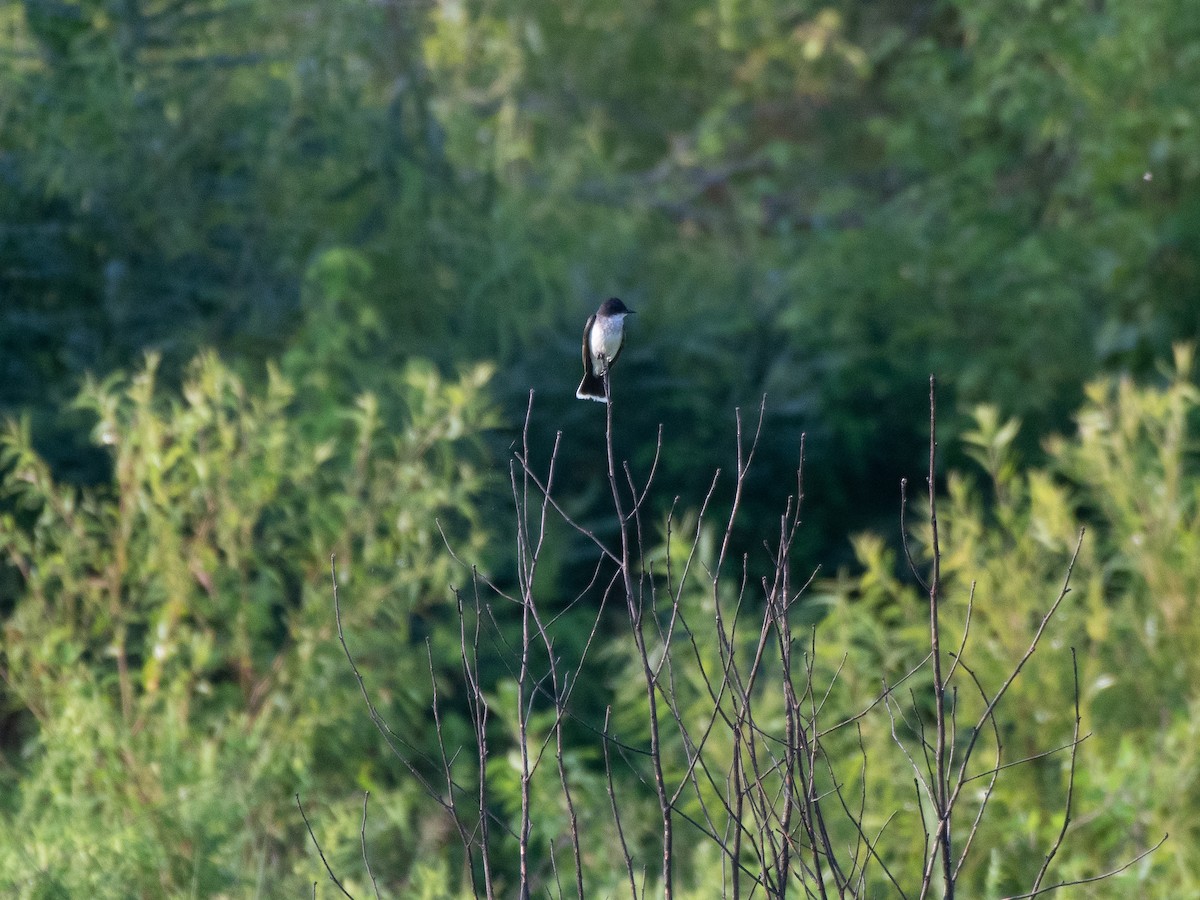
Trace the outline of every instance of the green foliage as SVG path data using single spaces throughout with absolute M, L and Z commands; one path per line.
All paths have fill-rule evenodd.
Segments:
M 0 845 L 6 888 L 20 896 L 292 894 L 322 876 L 292 796 L 299 792 L 327 857 L 352 890 L 369 889 L 359 844 L 362 789 L 372 792 L 367 832 L 373 871 L 388 888 L 433 897 L 457 896 L 466 883 L 451 824 L 386 748 L 370 721 L 334 634 L 326 553 L 335 548 L 346 634 L 379 710 L 425 777 L 440 779 L 429 675 L 437 679 L 447 748 L 471 743 L 461 707 L 456 612 L 446 587 L 468 577 L 445 551 L 435 524 L 467 559 L 489 556 L 493 526 L 478 509 L 488 485 L 477 440 L 494 421 L 481 396 L 486 370 L 447 383 L 418 363 L 392 379 L 404 415 L 389 426 L 369 394 L 330 432 L 327 412 L 305 409 L 290 382 L 273 370 L 265 390 L 253 391 L 211 354 L 195 361 L 179 395 L 160 388 L 153 357 L 137 375 L 90 382 L 79 396 L 113 462 L 113 483 L 84 489 L 61 485 L 30 446 L 28 425 L 10 423 L 5 438 L 3 550 L 22 587 L 4 622 L 5 784 Z M 989 696 L 1004 681 L 1062 586 L 1082 525 L 1088 527 L 1064 606 L 998 711 L 1001 762 L 1038 757 L 1000 772 L 962 879 L 972 893 L 1025 890 L 1060 828 L 1069 766 L 1065 751 L 1073 723 L 1070 647 L 1077 649 L 1085 733 L 1075 774 L 1073 825 L 1051 871 L 1053 880 L 1088 877 L 1119 866 L 1168 830 L 1172 840 L 1129 873 L 1093 889 L 1097 895 L 1181 896 L 1194 892 L 1195 792 L 1191 774 L 1197 678 L 1186 649 L 1194 644 L 1191 535 L 1196 531 L 1195 429 L 1200 425 L 1200 393 L 1190 379 L 1191 351 L 1182 349 L 1160 387 L 1110 380 L 1089 386 L 1076 436 L 1051 443 L 1046 466 L 1023 467 L 1012 457 L 1018 424 L 982 407 L 967 438 L 985 476 L 950 475 L 941 509 L 945 642 L 957 648 L 971 607 L 965 664 Z M 925 600 L 898 572 L 897 553 L 876 536 L 855 538 L 857 569 L 823 581 L 797 611 L 797 626 L 817 621 L 811 674 L 827 723 L 847 718 L 919 664 L 929 648 Z M 894 736 L 919 753 L 906 728 L 930 717 L 928 676 L 916 676 L 889 716 L 882 706 L 824 744 L 832 779 L 867 798 L 865 827 L 901 883 L 918 882 L 922 845 L 909 765 Z M 716 536 L 702 529 L 680 602 L 686 628 L 676 633 L 670 683 L 680 715 L 700 734 L 712 713 L 698 666 L 718 672 L 711 570 Z M 585 845 L 587 883 L 620 893 L 624 881 L 595 731 L 571 732 L 563 757 Z M 492 718 L 488 778 L 492 814 L 514 823 L 520 806 L 516 692 L 510 662 L 495 659 L 483 671 Z M 604 631 L 591 661 L 613 706 L 612 729 L 633 747 L 646 743 L 646 698 L 626 631 Z M 566 865 L 567 811 L 548 757 L 531 783 L 535 867 L 549 873 L 548 847 Z M 635 857 L 654 859 L 657 813 L 640 758 L 619 764 L 614 783 Z M 722 875 L 708 839 L 681 824 L 677 846 L 683 892 L 709 889 Z M 958 825 L 974 816 L 997 751 L 994 733 L 983 734 Z M 961 748 L 984 700 L 964 686 L 955 697 Z M 687 777 L 686 750 L 676 734 L 664 744 L 670 783 Z M 583 619 L 569 608 L 554 625 L 557 652 L 578 652 L 567 638 Z M 685 557 L 697 525 L 685 516 L 669 534 L 675 559 Z M 550 738 L 554 714 L 541 706 L 530 719 L 532 747 Z M 733 758 L 720 727 L 705 743 L 710 763 Z M 760 728 L 782 728 L 767 691 L 757 713 Z M 574 712 L 583 722 L 596 717 L 591 694 L 581 692 Z M 455 776 L 469 793 L 473 766 L 466 756 L 454 762 Z M 718 593 L 731 610 L 738 586 L 723 580 Z M 845 822 L 829 821 L 837 842 L 854 840 Z M 738 653 L 752 653 L 757 632 L 747 627 Z M 496 883 L 511 888 L 511 867 L 499 864 Z M 911 545 L 928 548 L 926 529 L 916 528 Z M 497 824 L 497 848 L 512 841 Z M 646 560 L 660 567 L 666 545 Z
M 549 401 L 536 444 L 568 424 L 567 456 L 585 455 L 587 414 L 572 399 L 574 345 L 582 318 L 601 296 L 618 292 L 643 314 L 622 368 L 640 389 L 638 432 L 666 421 L 714 468 L 729 445 L 717 410 L 774 397 L 762 472 L 765 485 L 790 473 L 800 430 L 807 431 L 822 531 L 839 535 L 888 520 L 893 484 L 921 451 L 920 384 L 931 370 L 946 384 L 945 434 L 970 426 L 955 410 L 989 402 L 1026 422 L 1020 450 L 1035 457 L 1041 435 L 1066 426 L 1084 382 L 1105 366 L 1147 373 L 1174 341 L 1197 333 L 1197 170 L 1192 110 L 1200 107 L 1187 4 L 1166 0 L 1138 7 L 1032 3 L 821 4 L 752 0 L 706 4 L 680 0 L 648 10 L 627 0 L 588 5 L 497 0 L 437 6 L 157 0 L 127 5 L 27 0 L 4 11 L 0 112 L 6 135 L 0 166 L 0 289 L 6 294 L 0 405 L 34 411 L 34 440 L 59 471 L 104 477 L 58 409 L 82 372 L 132 366 L 146 347 L 160 350 L 171 382 L 198 347 L 216 345 L 246 373 L 347 331 L 329 365 L 366 387 L 415 351 L 446 366 L 490 358 L 506 370 L 498 398 L 516 420 L 532 387 Z M 663 483 L 680 492 L 690 477 L 668 454 Z M 585 496 L 585 478 L 563 487 Z
M 940 420 L 948 469 L 980 462 L 986 477 L 946 479 L 951 623 L 973 582 L 985 681 L 1022 650 L 1031 619 L 1055 591 L 1079 525 L 1089 526 L 1060 638 L 1018 684 L 1014 708 L 1039 710 L 1004 739 L 1016 753 L 1061 742 L 1069 723 L 1066 644 L 1079 646 L 1092 772 L 1078 798 L 1105 813 L 1080 825 L 1113 863 L 1160 826 L 1180 836 L 1135 875 L 1192 894 L 1190 711 L 1194 705 L 1195 402 L 1184 359 L 1161 391 L 1097 374 L 1152 379 L 1173 342 L 1200 332 L 1199 18 L 1185 0 L 1115 3 L 953 0 L 901 3 L 672 0 L 666 3 L 481 0 L 439 4 L 241 0 L 25 0 L 0 6 L 0 412 L 10 415 L 2 460 L 0 611 L 5 626 L 0 871 L 24 894 L 300 891 L 313 869 L 289 797 L 300 788 L 340 872 L 358 871 L 356 787 L 371 787 L 377 867 L 410 890 L 453 892 L 460 862 L 440 857 L 449 824 L 418 810 L 415 790 L 364 719 L 330 630 L 325 561 L 337 550 L 350 638 L 388 716 L 429 751 L 426 636 L 446 693 L 448 730 L 461 733 L 457 648 L 445 587 L 465 575 L 442 549 L 435 518 L 465 560 L 488 556 L 504 503 L 483 503 L 482 438 L 504 452 L 534 389 L 534 457 L 559 444 L 559 501 L 608 539 L 597 408 L 574 401 L 580 324 L 601 297 L 618 293 L 640 312 L 614 384 L 624 412 L 617 452 L 641 472 L 664 423 L 656 516 L 732 458 L 731 409 L 770 400 L 737 545 L 760 547 L 806 432 L 808 501 L 800 557 L 840 571 L 802 613 L 809 622 L 834 609 L 821 635 L 831 657 L 852 652 L 836 702 L 848 706 L 910 667 L 925 635 L 893 536 L 897 481 L 922 465 L 928 373 L 942 384 Z M 995 854 L 970 875 L 989 896 L 1021 882 L 1049 834 L 1062 785 L 1058 756 L 996 798 Z M 579 687 L 579 705 L 639 721 L 627 648 L 614 641 L 595 654 L 603 675 Z M 589 577 L 592 551 L 572 533 L 557 533 L 540 576 L 559 611 Z M 572 777 L 601 797 L 585 728 L 569 746 Z M 633 778 L 621 785 L 640 814 L 637 844 L 653 844 L 653 804 Z M 880 769 L 867 776 L 881 809 L 912 802 Z M 485 648 L 488 692 L 505 699 L 507 669 L 496 648 Z M 578 653 L 585 616 L 565 611 L 560 648 Z M 512 771 L 496 763 L 497 805 L 512 810 Z M 612 858 L 597 850 L 590 869 L 621 892 Z M 546 802 L 539 840 L 561 828 L 562 806 Z M 610 827 L 602 801 L 580 811 L 590 830 Z M 1095 870 L 1083 854 L 1058 860 L 1064 874 Z M 1078 434 L 1046 443 L 1082 405 Z M 480 396 L 489 371 L 501 411 L 495 416 Z M 698 885 L 715 860 L 693 844 Z M 1161 749 L 1163 765 L 1147 769 L 1143 744 Z M 512 722 L 497 714 L 497 741 L 511 740 Z M 704 593 L 685 595 L 702 621 Z M 504 583 L 512 564 L 489 558 Z
M 488 374 L 480 368 L 450 383 L 415 363 L 392 383 L 407 412 L 389 423 L 365 394 L 335 432 L 315 440 L 288 381 L 272 370 L 265 390 L 253 391 L 210 354 L 194 362 L 179 396 L 158 388 L 155 357 L 137 375 L 88 383 L 78 401 L 95 415 L 94 438 L 113 455 L 113 483 L 83 490 L 57 483 L 31 446 L 28 426 L 12 422 L 4 435 L 4 492 L 14 509 L 0 523 L 2 556 L 20 573 L 21 595 L 4 619 L 4 708 L 12 729 L 6 743 L 3 862 L 5 889 L 26 896 L 106 896 L 245 893 L 283 895 L 303 892 L 314 869 L 292 795 L 301 793 L 325 848 L 342 869 L 357 872 L 360 790 L 373 792 L 375 859 L 394 878 L 446 839 L 413 813 L 416 787 L 398 776 L 364 710 L 333 632 L 329 555 L 335 553 L 348 639 L 368 673 L 381 711 L 414 748 L 432 749 L 426 713 L 431 696 L 424 638 L 453 609 L 446 586 L 464 575 L 446 553 L 436 524 L 465 551 L 479 556 L 489 540 L 475 504 L 486 484 L 478 450 L 479 434 L 493 422 L 481 392 Z
M 971 624 L 965 661 L 991 695 L 1029 645 L 1038 623 L 1060 590 L 1082 528 L 1087 527 L 1066 599 L 1038 652 L 1023 670 L 1001 708 L 1000 725 L 1006 763 L 1069 744 L 1073 719 L 1070 647 L 1077 649 L 1084 734 L 1092 733 L 1079 750 L 1071 831 L 1051 870 L 1051 882 L 1092 876 L 1121 865 L 1169 831 L 1168 843 L 1129 874 L 1091 889 L 1096 896 L 1182 896 L 1195 892 L 1193 790 L 1187 751 L 1199 681 L 1192 666 L 1195 618 L 1182 612 L 1194 603 L 1195 556 L 1188 551 L 1197 526 L 1196 430 L 1200 425 L 1200 395 L 1190 377 L 1192 351 L 1178 348 L 1175 369 L 1160 387 L 1138 387 L 1126 379 L 1093 383 L 1078 417 L 1078 434 L 1052 442 L 1046 467 L 1020 468 L 1010 457 L 1016 422 L 1000 423 L 991 407 L 977 410 L 977 429 L 969 436 L 992 482 L 994 504 L 984 505 L 982 487 L 963 474 L 952 474 L 940 514 L 945 615 L 956 647 L 971 600 Z M 851 709 L 877 694 L 880 675 L 894 682 L 928 653 L 927 599 L 894 579 L 875 539 L 861 538 L 856 546 L 863 573 L 829 585 L 835 606 L 819 627 L 817 647 L 826 677 L 840 671 L 834 709 Z M 964 870 L 974 893 L 1003 894 L 1025 891 L 1061 826 L 1069 758 L 1061 752 L 1003 771 L 977 839 L 977 858 Z M 869 766 L 866 787 L 876 829 L 893 809 L 910 809 L 903 785 L 912 772 L 896 753 L 886 716 L 862 731 Z M 903 870 L 913 849 L 884 837 L 880 849 Z M 960 724 L 981 712 L 979 694 L 958 694 Z M 979 771 L 995 765 L 995 739 L 985 734 Z M 918 718 L 929 685 L 911 684 L 917 706 L 906 714 Z M 853 785 L 859 760 L 849 753 L 844 775 Z M 971 735 L 964 726 L 957 737 L 961 746 Z
M 1068 751 L 1075 717 L 1072 649 L 1077 654 L 1083 741 L 1075 765 L 1071 825 L 1045 884 L 1089 878 L 1121 867 L 1169 833 L 1166 844 L 1118 878 L 1089 886 L 1088 896 L 1186 896 L 1195 892 L 1194 714 L 1199 680 L 1193 666 L 1194 536 L 1197 505 L 1196 434 L 1200 424 L 1200 394 L 1191 378 L 1192 351 L 1178 347 L 1174 368 L 1155 386 L 1113 379 L 1090 384 L 1075 434 L 1050 442 L 1045 466 L 1024 466 L 1014 454 L 1021 422 L 980 406 L 965 439 L 983 477 L 952 471 L 940 499 L 943 646 L 950 664 L 966 641 L 952 703 L 957 725 L 951 739 L 959 754 L 974 736 L 973 724 L 1033 642 L 1043 617 L 1072 578 L 1063 604 L 997 710 L 997 728 L 982 731 L 956 818 L 955 853 L 961 852 L 975 816 L 987 799 L 958 888 L 968 895 L 1000 896 L 1027 891 L 1062 827 L 1071 763 Z M 855 804 L 864 797 L 864 828 L 901 886 L 919 885 L 925 849 L 922 821 L 933 821 L 914 788 L 911 760 L 923 758 L 917 729 L 933 729 L 927 598 L 901 570 L 900 554 L 879 535 L 855 536 L 856 567 L 819 581 L 795 613 L 796 634 L 815 621 L 810 655 L 807 635 L 792 650 L 807 660 L 825 729 L 869 708 L 853 727 L 826 734 L 822 764 Z M 703 734 L 706 772 L 725 773 L 734 754 L 701 672 L 721 672 L 712 580 L 717 549 L 710 525 L 697 536 L 694 517 L 682 516 L 645 561 L 658 573 L 660 639 L 651 646 L 652 660 L 670 653 L 669 694 L 692 736 Z M 711 842 L 687 819 L 726 828 L 717 795 L 722 785 L 700 779 L 709 817 L 693 796 L 678 807 L 675 851 L 683 895 L 709 896 L 729 876 Z M 637 747 L 649 744 L 647 701 L 636 652 L 625 627 L 603 650 L 612 690 L 614 734 Z M 616 788 L 636 862 L 653 870 L 660 847 L 648 759 L 630 754 L 616 767 Z M 678 578 L 694 537 L 697 556 L 681 590 L 680 626 L 670 646 L 661 642 L 670 611 L 663 571 L 669 540 Z M 755 723 L 769 733 L 783 731 L 778 664 L 769 662 L 761 673 Z M 691 754 L 660 705 L 667 784 L 686 780 Z M 735 653 L 753 657 L 760 613 L 750 600 L 742 604 Z M 534 781 L 538 822 L 560 792 L 549 772 Z M 929 529 L 922 523 L 909 536 L 918 567 L 928 567 Z M 829 815 L 834 846 L 852 846 L 857 834 L 849 821 Z M 576 802 L 586 808 L 605 799 L 575 771 Z M 723 579 L 717 592 L 727 613 L 738 606 L 738 585 Z M 895 889 L 876 866 L 867 894 L 888 896 Z M 612 825 L 598 818 L 583 833 L 613 843 Z M 877 701 L 882 685 L 900 685 L 890 711 Z M 923 522 L 925 500 L 913 501 L 908 521 Z M 719 700 L 725 718 L 737 714 L 732 695 Z M 763 561 L 750 554 L 746 563 L 751 582 Z M 604 884 L 603 861 L 587 877 Z M 1006 766 L 987 790 L 994 766 Z
M 81 451 L 45 435 L 77 424 L 58 413 L 84 372 L 103 373 L 135 365 L 145 349 L 163 354 L 163 376 L 173 385 L 198 349 L 216 345 L 254 371 L 292 346 L 309 300 L 302 290 L 323 251 L 348 246 L 376 266 L 370 301 L 391 333 L 384 365 L 395 366 L 418 345 L 422 318 L 444 267 L 430 262 L 438 233 L 464 230 L 440 227 L 440 213 L 458 203 L 450 192 L 432 196 L 444 177 L 435 123 L 429 120 L 420 85 L 419 25 L 388 5 L 210 1 L 117 3 L 28 1 L 5 6 L 0 111 L 5 137 L 0 155 L 0 291 L 5 295 L 1 344 L 7 372 L 0 384 L 0 408 L 33 408 L 36 441 L 57 468 L 77 463 Z M 356 315 L 345 324 L 369 335 L 369 324 Z M 82 474 L 98 480 L 105 476 L 93 462 Z

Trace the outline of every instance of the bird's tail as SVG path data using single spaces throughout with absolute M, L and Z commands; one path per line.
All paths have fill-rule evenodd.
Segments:
M 607 404 L 605 393 L 603 377 L 595 374 L 589 366 L 577 390 L 576 395 L 578 399 L 588 399 Z

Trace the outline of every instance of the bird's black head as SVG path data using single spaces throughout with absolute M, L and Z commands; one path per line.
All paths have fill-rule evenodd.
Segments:
M 598 313 L 601 316 L 609 316 L 625 314 L 631 314 L 635 311 L 629 310 L 620 299 L 615 297 L 607 300 L 600 306 Z

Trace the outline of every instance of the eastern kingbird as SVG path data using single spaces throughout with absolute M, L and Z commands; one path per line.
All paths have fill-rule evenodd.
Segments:
M 585 372 L 576 394 L 578 399 L 589 399 L 604 403 L 608 402 L 605 392 L 604 375 L 615 362 L 623 346 L 625 318 L 632 313 L 619 298 L 610 298 L 601 305 L 595 314 L 588 318 L 583 334 L 582 355 Z

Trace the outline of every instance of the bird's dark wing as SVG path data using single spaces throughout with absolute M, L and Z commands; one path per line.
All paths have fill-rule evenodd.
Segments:
M 611 370 L 612 367 L 621 354 L 627 341 L 623 338 L 612 358 L 607 361 L 607 367 Z
M 591 331 L 596 319 L 596 315 L 592 314 L 587 321 L 583 332 L 582 355 L 583 364 L 585 372 L 591 372 L 590 335 Z

